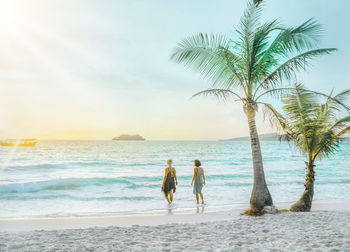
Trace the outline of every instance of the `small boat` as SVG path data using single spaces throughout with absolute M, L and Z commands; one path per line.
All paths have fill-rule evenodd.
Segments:
M 34 139 L 8 139 L 1 141 L 0 142 L 0 146 L 13 146 L 30 147 L 34 147 L 37 143 L 37 139 L 33 138 Z

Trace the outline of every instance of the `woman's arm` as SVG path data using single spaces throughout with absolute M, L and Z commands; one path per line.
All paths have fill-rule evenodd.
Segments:
M 177 186 L 178 184 L 176 173 L 176 170 L 174 168 L 174 176 L 176 184 Z
M 205 186 L 205 180 L 204 169 L 202 167 L 202 171 L 203 183 Z
M 164 188 L 164 183 L 165 183 L 168 172 L 167 169 L 165 169 L 165 173 L 162 184 L 162 188 Z
M 196 178 L 197 170 L 198 169 L 194 168 L 194 174 L 192 179 L 191 186 L 192 186 L 195 179 Z

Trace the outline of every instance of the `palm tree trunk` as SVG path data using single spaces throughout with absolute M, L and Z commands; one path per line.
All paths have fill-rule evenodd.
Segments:
M 301 197 L 296 203 L 291 206 L 290 211 L 297 212 L 307 212 L 311 210 L 313 197 L 314 193 L 314 182 L 315 178 L 314 165 L 312 161 L 307 162 L 309 163 L 305 162 L 307 166 L 307 168 L 306 177 L 304 187 L 305 185 L 305 189 Z
M 268 189 L 265 178 L 262 157 L 259 138 L 258 135 L 255 120 L 255 113 L 251 114 L 247 113 L 250 135 L 250 140 L 251 144 L 253 165 L 254 173 L 254 182 L 250 200 L 250 212 L 257 215 L 262 214 L 265 206 L 272 206 L 273 204 L 272 198 Z

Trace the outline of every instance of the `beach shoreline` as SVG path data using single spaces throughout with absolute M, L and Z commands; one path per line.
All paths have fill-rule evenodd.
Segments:
M 170 206 L 168 209 L 148 211 L 137 211 L 129 212 L 92 214 L 64 216 L 40 216 L 24 218 L 0 218 L 0 232 L 16 232 L 40 230 L 57 230 L 100 227 L 100 228 L 112 226 L 121 227 L 131 227 L 135 225 L 144 226 L 156 226 L 170 224 L 188 224 L 218 221 L 225 221 L 239 218 L 241 215 L 249 206 L 248 204 L 234 204 L 236 205 L 216 206 L 199 205 L 196 207 L 183 209 Z M 343 211 L 350 212 L 350 199 L 344 200 L 322 201 L 317 201 L 313 203 L 312 212 L 323 211 Z M 275 205 L 278 210 L 288 209 L 292 203 L 281 203 Z
M 341 201 L 315 202 L 312 211 L 303 213 L 283 212 L 276 214 L 267 214 L 261 217 L 251 217 L 240 214 L 240 210 L 236 209 L 197 213 L 175 211 L 171 214 L 158 213 L 154 214 L 135 214 L 119 216 L 43 218 L 30 219 L 0 220 L 0 251 L 248 251 L 350 251 L 350 200 Z M 275 204 L 280 209 L 284 209 L 283 205 Z

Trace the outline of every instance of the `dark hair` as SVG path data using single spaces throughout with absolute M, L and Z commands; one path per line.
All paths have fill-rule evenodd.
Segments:
M 198 160 L 194 160 L 194 163 L 196 167 L 197 167 L 201 166 L 201 162 Z

